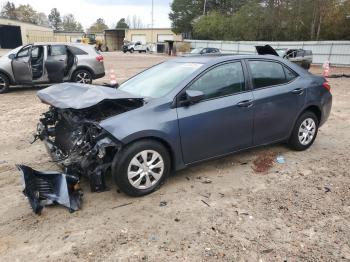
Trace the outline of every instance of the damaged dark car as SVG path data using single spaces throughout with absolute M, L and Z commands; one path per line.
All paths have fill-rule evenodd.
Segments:
M 37 93 L 40 100 L 50 106 L 49 111 L 43 114 L 38 125 L 37 139 L 44 141 L 54 161 L 63 167 L 64 173 L 79 180 L 83 175 L 89 178 L 92 192 L 106 190 L 105 176 L 111 174 L 120 189 L 131 196 L 140 196 L 151 193 L 159 187 L 171 171 L 175 171 L 205 160 L 223 156 L 245 149 L 277 142 L 287 142 L 294 150 L 305 150 L 313 144 L 319 127 L 327 120 L 331 109 L 332 99 L 328 84 L 324 78 L 312 75 L 286 60 L 271 56 L 228 56 L 224 57 L 199 57 L 179 58 L 159 64 L 131 78 L 116 89 L 79 84 L 61 84 L 52 86 Z

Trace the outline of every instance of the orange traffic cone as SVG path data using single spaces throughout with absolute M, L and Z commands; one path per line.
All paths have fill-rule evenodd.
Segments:
M 114 69 L 112 69 L 111 68 L 109 77 L 110 79 L 110 85 L 113 86 L 117 84 L 116 75 Z
M 330 65 L 329 61 L 327 61 L 323 64 L 322 68 L 323 66 L 323 76 L 327 78 L 328 76 L 329 78 L 330 72 Z

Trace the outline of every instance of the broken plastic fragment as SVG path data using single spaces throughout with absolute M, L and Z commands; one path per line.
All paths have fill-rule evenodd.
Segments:
M 59 204 L 68 208 L 70 212 L 78 211 L 81 207 L 82 193 L 78 185 L 79 179 L 76 177 L 56 172 L 39 172 L 27 166 L 21 165 L 15 165 L 22 174 L 23 189 L 24 187 L 23 194 L 27 197 L 32 208 L 35 213 L 40 215 L 42 210 L 46 205 Z

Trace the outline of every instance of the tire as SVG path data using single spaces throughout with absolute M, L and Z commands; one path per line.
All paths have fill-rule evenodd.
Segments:
M 314 113 L 310 111 L 306 111 L 297 120 L 288 143 L 291 148 L 297 151 L 303 151 L 309 148 L 314 142 L 317 136 L 319 123 L 318 119 Z M 304 129 L 304 131 L 301 130 Z
M 140 140 L 129 145 L 116 155 L 114 161 L 113 160 L 112 174 L 115 181 L 120 190 L 127 194 L 127 195 L 137 197 L 149 194 L 157 190 L 167 177 L 169 175 L 171 163 L 168 150 L 160 143 L 154 140 Z M 148 163 L 144 166 L 142 166 L 144 157 L 146 157 Z M 153 176 L 148 170 L 153 171 L 153 173 L 159 175 L 159 177 Z M 151 166 L 155 166 L 152 170 Z M 132 173 L 134 173 L 134 177 L 132 177 Z M 131 182 L 135 183 L 134 186 Z
M 140 55 L 142 52 L 143 51 L 139 51 Z
M 132 49 L 134 48 L 130 49 L 130 53 L 134 53 L 134 49 Z
M 124 55 L 126 52 L 127 54 L 127 50 L 123 50 Z
M 80 83 L 85 84 L 91 84 L 93 79 L 91 72 L 85 69 L 77 69 L 79 70 L 75 71 L 72 77 L 72 82 Z
M 0 94 L 6 93 L 9 89 L 9 80 L 7 76 L 1 73 L 0 74 Z

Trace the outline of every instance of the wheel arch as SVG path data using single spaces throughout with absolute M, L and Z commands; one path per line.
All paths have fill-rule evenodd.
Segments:
M 319 124 L 321 123 L 322 117 L 322 112 L 320 108 L 316 105 L 310 105 L 304 109 L 298 117 L 298 118 L 304 113 L 307 111 L 309 111 L 313 112 L 316 116 Z
M 71 77 L 71 81 L 73 81 L 73 78 L 77 71 L 82 70 L 86 70 L 91 74 L 93 79 L 95 79 L 95 75 L 92 69 L 87 66 L 79 66 L 72 72 Z
M 308 105 L 302 110 L 300 112 L 294 120 L 292 128 L 291 128 L 289 133 L 287 139 L 289 139 L 298 120 L 304 113 L 308 111 L 313 112 L 316 116 L 319 123 L 320 125 L 322 118 L 322 112 L 319 106 L 318 106 L 314 104 L 309 104 L 311 105 Z
M 5 71 L 1 69 L 0 70 L 1 75 L 2 74 L 6 77 L 7 77 L 8 80 L 10 85 L 15 84 L 15 83 L 14 79 L 10 76 L 10 74 Z
M 152 140 L 158 142 L 164 146 L 168 152 L 169 154 L 171 164 L 170 169 L 172 172 L 175 168 L 176 159 L 174 151 L 169 142 L 164 139 L 160 137 L 154 136 L 146 136 L 144 137 L 140 137 L 127 143 L 122 146 L 125 147 L 136 142 L 142 141 L 145 140 Z

